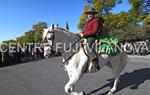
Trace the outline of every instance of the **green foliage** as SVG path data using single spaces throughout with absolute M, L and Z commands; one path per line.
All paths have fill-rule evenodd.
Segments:
M 132 6 L 132 7 L 129 12 L 130 12 L 130 14 L 136 18 L 137 22 L 140 21 L 141 21 L 147 17 L 149 15 L 150 11 L 150 0 L 128 0 Z
M 149 36 L 150 32 L 150 29 L 146 29 L 145 25 L 144 27 L 139 25 L 133 24 L 135 23 L 130 23 L 130 24 L 125 27 L 124 27 L 120 29 L 115 30 L 111 32 L 111 36 L 115 38 L 118 38 L 120 40 L 133 41 L 142 40 L 146 40 L 150 38 L 150 34 Z
M 144 23 L 146 24 L 150 24 L 150 16 L 148 16 L 148 17 L 144 19 Z
M 145 24 L 147 25 L 144 25 L 143 29 L 142 29 L 144 33 L 145 31 L 145 36 L 144 37 L 145 39 L 149 39 L 150 41 L 150 24 Z
M 36 32 L 34 36 L 34 42 L 40 42 L 42 39 L 42 33 L 40 32 Z
M 93 2 L 88 2 L 88 1 L 86 2 L 93 4 L 93 5 L 97 11 L 98 11 L 100 16 L 104 15 L 109 14 L 112 9 L 117 5 L 115 4 L 119 4 L 122 3 L 122 0 L 90 0 Z
M 84 28 L 85 22 L 86 24 L 87 16 L 87 15 L 83 13 L 88 10 L 89 10 L 90 6 L 85 6 L 84 11 L 81 16 L 78 24 L 78 28 L 80 29 Z
M 6 43 L 14 43 L 14 42 L 22 44 L 25 43 L 29 43 L 40 42 L 42 39 L 42 33 L 44 28 L 47 28 L 47 24 L 44 22 L 40 22 L 38 23 L 34 25 L 33 25 L 32 29 L 24 33 L 25 34 L 21 36 L 16 38 L 16 40 L 12 40 L 4 41 Z
M 96 10 L 98 13 L 96 16 L 97 17 L 104 15 L 104 16 L 107 15 L 111 14 L 110 11 L 117 5 L 115 4 L 119 4 L 117 3 L 121 1 L 122 0 L 87 0 L 87 2 L 93 4 L 93 6 Z M 90 6 L 85 6 L 84 11 L 83 14 L 82 14 L 78 24 L 78 28 L 81 29 L 83 28 L 85 24 L 87 19 L 87 15 L 85 14 L 84 13 L 84 12 L 90 8 Z
M 109 14 L 111 10 L 115 7 L 118 1 L 121 1 L 119 0 L 93 0 L 93 3 L 92 1 L 94 8 L 95 6 L 96 10 L 98 10 L 100 16 L 104 15 Z
M 21 36 L 16 38 L 16 42 L 22 44 L 26 41 L 24 39 L 25 37 L 26 36 Z
M 4 41 L 2 42 L 8 44 L 11 43 L 15 43 L 17 41 L 12 39 L 10 40 Z
M 28 42 L 29 43 L 34 42 L 34 33 L 36 33 L 32 30 L 31 30 L 27 32 L 25 32 L 24 38 L 24 42 Z
M 33 26 L 32 28 L 34 32 L 34 36 L 33 39 L 34 37 L 34 42 L 40 42 L 42 39 L 42 33 L 44 28 L 47 28 L 47 24 L 44 22 L 40 22 L 34 25 Z
M 112 12 L 111 11 L 119 2 L 119 4 L 122 3 L 122 0 L 87 0 L 88 2 L 89 3 L 93 5 L 96 10 L 97 10 L 99 14 L 96 16 L 103 16 L 103 17 L 105 20 L 104 26 L 105 28 L 105 33 L 106 31 L 108 35 L 114 37 L 114 38 L 118 38 L 120 40 L 143 40 L 150 39 L 150 27 L 149 29 L 150 21 L 150 0 L 128 0 L 132 7 L 128 12 L 121 12 L 117 14 L 110 13 Z M 82 14 L 81 18 L 78 25 L 79 29 L 81 29 L 84 27 L 84 23 L 86 20 L 84 14 Z
M 109 29 L 110 32 L 116 29 L 120 29 L 128 25 L 128 24 L 133 22 L 133 20 L 131 16 L 127 13 L 123 12 L 122 12 L 118 14 L 108 14 L 104 16 L 105 20 L 105 26 L 108 30 Z

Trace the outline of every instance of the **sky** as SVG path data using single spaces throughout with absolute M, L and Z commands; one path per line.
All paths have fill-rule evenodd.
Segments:
M 5 40 L 16 39 L 14 38 L 19 37 L 22 35 L 27 31 L 31 30 L 33 25 L 41 21 L 44 22 L 46 22 L 48 25 L 49 26 L 52 24 L 59 24 L 60 27 L 65 28 L 66 22 L 67 20 L 69 23 L 70 30 L 76 33 L 79 33 L 81 30 L 78 29 L 77 26 L 78 23 L 81 15 L 83 11 L 85 6 L 88 5 L 85 1 L 86 0 L 0 0 L 0 42 L 4 41 Z M 123 3 L 119 5 L 118 5 L 111 11 L 114 13 L 118 13 L 122 11 L 128 11 L 131 7 L 131 6 L 128 2 L 128 0 L 123 0 Z

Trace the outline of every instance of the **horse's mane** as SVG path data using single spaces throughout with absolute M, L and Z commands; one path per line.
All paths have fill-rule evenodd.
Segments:
M 63 50 L 60 50 L 60 51 L 62 54 L 64 59 L 67 59 L 67 57 L 72 55 L 76 52 L 77 52 L 79 48 L 78 47 L 80 46 L 80 42 L 77 42 L 74 46 L 73 44 L 77 41 L 79 40 L 79 36 L 71 32 L 70 31 L 63 28 L 58 28 L 54 29 L 54 42 L 53 46 L 54 50 L 54 52 L 56 48 L 57 50 L 56 45 L 57 47 L 56 43 L 66 43 L 62 45 L 65 45 L 66 49 L 71 48 L 71 51 L 67 52 L 64 52 L 62 53 Z M 61 48 L 64 49 L 64 48 L 65 47 Z
M 76 34 L 66 29 L 62 28 L 57 28 L 58 30 L 63 32 L 75 39 L 76 39 L 76 40 L 80 38 L 78 34 Z

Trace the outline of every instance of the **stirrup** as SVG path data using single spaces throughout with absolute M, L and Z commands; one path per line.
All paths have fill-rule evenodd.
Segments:
M 100 65 L 99 67 L 98 62 L 92 61 L 91 60 L 92 64 L 91 62 L 90 64 L 87 71 L 89 73 L 94 73 L 100 70 Z M 94 62 L 96 63 L 93 63 Z

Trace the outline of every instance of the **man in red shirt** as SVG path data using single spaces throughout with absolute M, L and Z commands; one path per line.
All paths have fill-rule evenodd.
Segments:
M 93 66 L 89 66 L 88 71 L 92 70 L 94 65 L 95 68 L 96 67 L 97 70 L 96 71 L 100 69 L 98 64 L 98 60 L 97 55 L 94 49 L 94 45 L 96 37 L 96 36 L 99 32 L 100 28 L 101 28 L 102 24 L 101 20 L 97 18 L 95 18 L 95 14 L 97 14 L 97 13 L 94 8 L 89 8 L 91 9 L 85 12 L 86 15 L 87 13 L 88 19 L 87 23 L 86 23 L 84 28 L 82 32 L 81 31 L 80 36 L 87 39 L 87 48 L 86 48 L 88 56 L 89 57 L 91 61 Z

